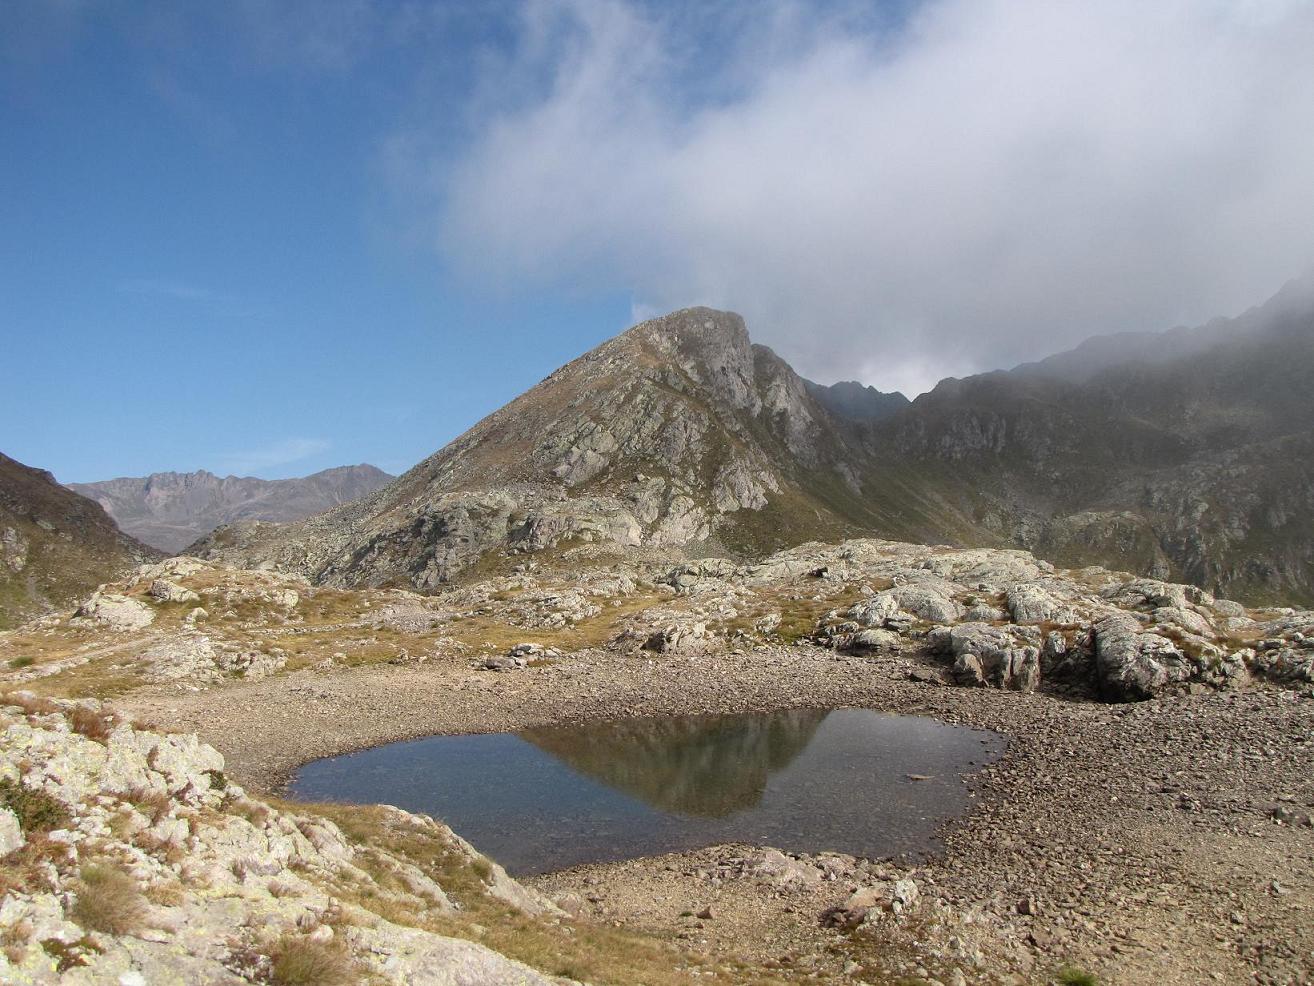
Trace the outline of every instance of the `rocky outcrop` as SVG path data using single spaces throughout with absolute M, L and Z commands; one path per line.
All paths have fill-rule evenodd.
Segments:
M 1314 679 L 1314 614 L 1296 609 L 1252 609 L 1193 587 L 1094 568 L 1064 571 L 1019 550 L 948 548 L 856 539 L 830 545 L 810 543 L 746 563 L 718 557 L 672 562 L 653 555 L 619 562 L 611 553 L 561 566 L 524 561 L 513 571 L 427 596 L 396 589 L 346 591 L 322 587 L 277 572 L 241 570 L 182 556 L 140 568 L 131 578 L 105 585 L 66 623 L 46 622 L 45 634 L 70 634 L 68 656 L 27 667 L 21 660 L 6 675 L 17 683 L 57 674 L 105 650 L 85 638 L 86 628 L 111 632 L 112 671 L 119 682 L 166 683 L 189 690 L 276 675 L 289 667 L 329 670 L 340 663 L 421 664 L 432 656 L 459 654 L 477 671 L 532 671 L 594 646 L 640 659 L 663 654 L 691 660 L 767 645 L 818 645 L 858 658 L 898 663 L 916 680 L 1026 692 L 1053 691 L 1112 701 L 1135 701 L 1183 691 L 1242 688 L 1259 681 L 1300 689 Z
M 108 593 L 98 590 L 76 610 L 75 618 L 84 620 L 112 631 L 130 631 L 140 629 L 151 624 L 155 617 L 151 608 L 138 600 L 116 593 Z
M 251 797 L 224 775 L 224 757 L 192 736 L 156 734 L 118 720 L 96 703 L 55 703 L 22 694 L 0 701 L 0 847 L 7 882 L 0 904 L 0 981 L 40 984 L 270 981 L 284 954 L 313 958 L 332 982 L 548 984 L 550 979 L 481 945 L 437 934 L 422 927 L 427 915 L 455 915 L 471 894 L 485 894 L 526 915 L 555 913 L 554 905 L 516 883 L 438 822 L 391 808 L 372 809 L 381 845 L 424 847 L 414 859 L 401 850 L 362 844 L 324 816 L 281 810 Z M 414 915 L 416 927 L 396 923 L 380 914 Z

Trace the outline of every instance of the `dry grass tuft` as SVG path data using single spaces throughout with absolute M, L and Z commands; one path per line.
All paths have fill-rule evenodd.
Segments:
M 145 895 L 148 900 L 158 905 L 171 907 L 179 906 L 186 900 L 187 894 L 180 882 L 155 883 L 146 889 Z
M 69 711 L 68 718 L 73 731 L 95 741 L 104 743 L 118 724 L 118 720 L 113 714 L 92 709 L 85 706 L 76 706 Z
M 359 971 L 346 949 L 335 941 L 319 942 L 300 935 L 284 934 L 269 951 L 272 963 L 270 982 L 279 986 L 349 986 L 360 981 Z
M 263 827 L 271 815 L 271 809 L 266 805 L 248 798 L 242 798 L 231 805 L 232 813 L 245 819 L 252 824 L 258 827 Z
M 166 793 L 141 786 L 140 785 L 118 795 L 121 800 L 133 806 L 136 810 L 149 819 L 152 825 L 156 824 L 168 814 L 172 802 Z
M 15 706 L 22 709 L 26 715 L 47 715 L 60 712 L 60 707 L 49 699 L 26 692 L 12 692 L 0 697 L 0 704 Z
M 73 919 L 84 928 L 115 935 L 127 934 L 142 928 L 147 916 L 148 904 L 135 879 L 116 865 L 105 863 L 92 863 L 83 866 L 79 874 L 76 899 L 72 912 Z

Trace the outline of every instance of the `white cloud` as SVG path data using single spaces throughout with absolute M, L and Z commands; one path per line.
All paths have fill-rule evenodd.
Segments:
M 916 391 L 941 375 L 1007 365 L 1066 347 L 1095 332 L 1165 327 L 1244 309 L 1314 263 L 1314 4 L 1303 2 L 940 0 L 926 4 L 897 32 L 854 31 L 786 2 L 755 4 L 755 27 L 728 32 L 722 51 L 709 53 L 687 18 L 663 18 L 619 0 L 544 0 L 525 5 L 517 69 L 498 67 L 506 97 L 448 178 L 439 239 L 448 259 L 483 284 L 631 290 L 643 312 L 704 303 L 742 311 L 753 333 L 817 379 L 855 378 Z
M 242 451 L 222 453 L 216 456 L 219 463 L 218 472 L 245 475 L 294 463 L 313 457 L 329 450 L 331 443 L 323 439 L 289 438 Z

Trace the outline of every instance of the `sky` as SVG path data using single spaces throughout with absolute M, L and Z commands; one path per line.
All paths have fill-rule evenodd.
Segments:
M 277 478 L 363 460 L 400 473 L 564 363 L 643 317 L 698 303 L 742 312 L 753 335 L 816 381 L 851 379 L 915 395 L 939 379 L 1031 361 L 1101 332 L 1162 329 L 1244 311 L 1314 265 L 1314 9 L 1309 0 L 899 0 L 859 3 L 842 0 L 516 0 L 133 3 L 129 0 L 7 0 L 0 20 L 0 450 L 69 482 L 196 468 Z

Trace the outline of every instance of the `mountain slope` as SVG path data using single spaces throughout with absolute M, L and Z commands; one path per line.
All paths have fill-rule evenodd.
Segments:
M 1191 582 L 1249 602 L 1314 600 L 1314 331 L 1314 277 L 1290 285 L 1265 306 L 1194 330 L 1092 341 L 1072 353 L 1004 372 L 947 380 L 893 414 L 875 406 L 870 394 L 810 386 L 767 348 L 752 345 L 738 315 L 689 309 L 635 327 L 557 371 L 377 494 L 293 526 L 238 525 L 218 531 L 194 550 L 243 565 L 272 563 L 331 585 L 397 585 L 429 590 L 477 565 L 513 565 L 512 556 L 597 541 L 630 550 L 648 547 L 749 556 L 810 539 L 827 540 L 861 532 L 909 542 L 1025 547 L 1064 565 L 1097 564 Z M 860 413 L 846 412 L 836 403 L 852 396 Z
M 83 484 L 69 484 L 69 488 L 101 504 L 124 531 L 146 543 L 173 554 L 220 526 L 241 520 L 292 521 L 319 513 L 381 488 L 394 477 L 369 464 L 331 468 L 302 478 L 275 480 L 231 476 L 219 477 L 205 470 L 188 473 L 164 472 L 138 478 L 123 478 Z
M 61 486 L 48 472 L 34 469 L 0 453 L 0 629 L 13 626 L 57 606 L 68 604 L 141 562 L 157 557 L 159 553 L 121 533 L 99 505 Z
M 478 561 L 495 547 L 511 554 L 595 540 L 628 547 L 712 544 L 732 552 L 754 553 L 817 536 L 835 537 L 872 526 L 856 476 L 861 460 L 796 374 L 768 348 L 752 345 L 740 316 L 706 309 L 689 309 L 636 326 L 560 369 L 376 494 L 298 525 L 238 525 L 218 531 L 193 550 L 245 564 L 268 560 L 331 584 L 392 584 L 431 589 Z
M 1088 342 L 1074 352 L 1009 371 L 943 382 L 904 411 L 865 430 L 862 437 L 877 470 L 899 470 L 910 484 L 973 516 L 975 541 L 1025 546 L 1062 565 L 1103 564 L 1184 580 L 1255 602 L 1314 599 L 1314 387 L 1314 278 L 1287 285 L 1271 302 L 1234 320 L 1216 320 L 1197 330 L 1179 330 L 1124 346 L 1119 337 Z M 1127 355 L 1121 363 L 1113 355 L 1122 345 Z

